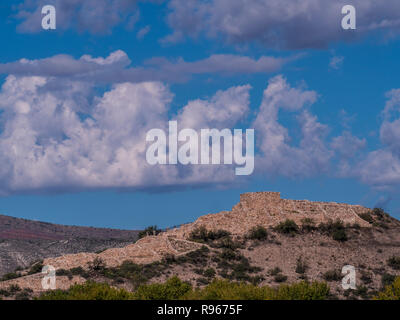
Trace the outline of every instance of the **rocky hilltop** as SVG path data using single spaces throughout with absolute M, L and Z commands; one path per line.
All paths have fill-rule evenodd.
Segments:
M 299 260 L 307 261 L 307 274 L 301 275 L 311 280 L 322 280 L 326 272 L 340 269 L 345 264 L 352 264 L 363 269 L 368 276 L 370 289 L 379 289 L 383 276 L 387 271 L 396 274 L 397 270 L 386 270 L 386 261 L 393 256 L 400 255 L 400 222 L 381 211 L 376 211 L 357 205 L 352 205 L 329 202 L 314 202 L 306 200 L 294 200 L 282 199 L 279 192 L 257 192 L 242 194 L 239 202 L 229 211 L 202 216 L 195 221 L 177 228 L 167 230 L 157 235 L 149 235 L 124 247 L 118 248 L 111 248 L 99 253 L 82 252 L 44 259 L 43 264 L 53 266 L 64 273 L 68 270 L 81 269 L 93 271 L 93 261 L 99 261 L 103 264 L 102 268 L 118 268 L 125 262 L 141 265 L 150 265 L 155 262 L 164 260 L 169 257 L 170 264 L 166 273 L 154 275 L 151 281 L 159 281 L 172 274 L 176 274 L 183 279 L 194 282 L 200 278 L 199 274 L 195 272 L 197 262 L 191 262 L 191 253 L 196 256 L 202 250 L 208 249 L 207 257 L 203 257 L 203 266 L 217 269 L 216 276 L 235 278 L 237 274 L 233 260 L 221 262 L 221 250 L 234 252 L 234 256 L 240 256 L 250 272 L 256 272 L 262 284 L 274 282 L 270 269 L 277 268 L 284 274 L 288 281 L 298 281 L 299 274 L 295 270 Z M 41 274 L 33 274 L 0 283 L 0 289 L 15 283 L 22 288 L 30 288 L 37 292 L 41 292 Z M 87 277 L 69 274 L 69 278 L 62 276 L 58 277 L 58 287 L 64 289 L 74 283 L 86 281 Z M 278 230 L 277 226 L 290 220 L 298 226 L 293 233 L 287 234 Z M 249 236 L 254 228 L 264 228 L 268 235 L 263 241 Z M 339 228 L 346 235 L 340 239 L 331 238 L 334 228 Z M 120 279 L 123 287 L 132 285 L 132 278 L 127 282 Z M 107 280 L 103 273 L 93 278 Z M 179 266 L 176 261 L 185 261 Z M 250 260 L 255 267 L 250 267 Z

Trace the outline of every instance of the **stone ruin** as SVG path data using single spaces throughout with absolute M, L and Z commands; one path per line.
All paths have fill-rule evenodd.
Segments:
M 201 217 L 193 223 L 182 227 L 175 232 L 181 237 L 188 237 L 189 233 L 196 227 L 203 226 L 211 230 L 222 229 L 238 235 L 244 234 L 253 227 L 259 225 L 266 227 L 272 227 L 287 219 L 291 219 L 301 226 L 303 218 L 311 218 L 316 224 L 339 220 L 346 224 L 357 224 L 362 227 L 370 227 L 371 225 L 366 221 L 360 218 L 359 214 L 371 211 L 367 208 L 359 205 L 353 205 L 331 202 L 316 202 L 305 200 L 296 200 L 282 199 L 279 192 L 256 192 L 241 194 L 239 203 L 234 206 L 231 211 L 226 211 L 215 214 L 209 214 Z

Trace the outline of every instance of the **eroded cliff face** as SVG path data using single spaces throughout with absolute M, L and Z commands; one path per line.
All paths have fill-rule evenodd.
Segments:
M 107 266 L 112 267 L 121 265 L 123 261 L 128 260 L 138 264 L 145 264 L 160 260 L 164 255 L 171 254 L 178 256 L 197 249 L 203 245 L 189 240 L 191 232 L 202 225 L 209 230 L 225 230 L 236 236 L 243 236 L 253 227 L 257 226 L 272 227 L 287 219 L 293 219 L 299 226 L 304 218 L 311 218 L 317 224 L 331 220 L 339 220 L 346 224 L 357 224 L 362 227 L 372 227 L 369 223 L 359 217 L 358 214 L 367 212 L 371 209 L 356 205 L 320 202 L 313 202 L 305 200 L 293 200 L 281 199 L 279 192 L 255 192 L 240 195 L 240 202 L 233 207 L 231 211 L 226 211 L 215 214 L 210 214 L 202 216 L 192 223 L 184 225 L 178 228 L 168 230 L 156 236 L 150 235 L 122 248 L 112 248 L 97 254 L 93 253 L 86 253 L 70 254 L 44 260 L 43 265 L 51 265 L 58 269 L 69 269 L 77 267 L 88 268 L 88 264 L 97 257 L 102 259 Z M 30 287 L 40 291 L 40 276 L 32 275 L 0 283 L 0 289 L 16 282 L 21 288 Z M 69 286 L 68 282 L 63 278 L 61 285 L 64 289 Z

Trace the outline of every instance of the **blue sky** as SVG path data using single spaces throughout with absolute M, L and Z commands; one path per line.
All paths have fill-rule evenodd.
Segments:
M 1 107 L 0 158 L 0 213 L 14 216 L 66 224 L 99 226 L 131 229 L 156 224 L 162 227 L 188 222 L 203 214 L 230 209 L 239 199 L 239 193 L 254 191 L 280 191 L 285 198 L 343 202 L 383 207 L 394 216 L 400 217 L 400 123 L 399 118 L 400 94 L 398 77 L 400 65 L 400 4 L 396 1 L 349 1 L 357 10 L 357 30 L 343 30 L 340 26 L 342 1 L 333 1 L 324 8 L 321 1 L 256 0 L 167 1 L 93 0 L 78 1 L 72 0 L 23 0 L 1 3 L 0 41 L 4 44 L 0 51 Z M 233 176 L 233 168 L 215 167 L 205 171 L 183 168 L 148 168 L 143 155 L 144 133 L 169 119 L 200 125 L 235 128 L 255 128 L 256 144 L 255 172 L 249 177 Z M 42 30 L 40 9 L 45 4 L 54 4 L 57 11 L 57 30 Z M 242 108 L 230 117 L 225 115 L 196 118 L 203 110 L 219 111 L 222 104 L 228 111 L 235 102 Z M 277 111 L 278 119 L 265 118 L 266 113 Z M 225 92 L 219 99 L 217 91 Z

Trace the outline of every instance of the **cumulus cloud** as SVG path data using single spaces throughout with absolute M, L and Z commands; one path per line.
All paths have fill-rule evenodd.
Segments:
M 259 153 L 257 162 L 263 170 L 269 174 L 281 175 L 289 177 L 299 177 L 310 176 L 326 171 L 329 166 L 329 161 L 333 154 L 325 144 L 324 139 L 328 132 L 328 127 L 320 123 L 315 115 L 312 115 L 306 107 L 314 103 L 317 98 L 317 93 L 314 91 L 291 87 L 283 76 L 279 75 L 270 80 L 267 88 L 265 89 L 261 106 L 253 125 L 260 139 L 258 141 Z M 279 123 L 279 111 L 293 112 L 297 114 L 297 119 L 300 129 L 300 135 L 294 138 L 290 136 L 288 129 Z M 293 144 L 291 140 L 297 140 L 299 144 Z
M 349 175 L 356 176 L 363 182 L 379 189 L 384 189 L 397 190 L 400 186 L 400 120 L 399 116 L 400 104 L 400 89 L 393 89 L 386 94 L 388 100 L 382 113 L 383 120 L 380 129 L 380 138 L 381 146 L 380 148 L 366 153 L 363 159 L 353 166 L 349 168 Z
M 341 155 L 343 159 L 349 159 L 354 157 L 357 153 L 359 151 L 366 147 L 367 142 L 365 138 L 361 139 L 352 135 L 350 131 L 344 131 L 342 135 L 337 137 L 333 138 L 331 145 L 333 150 L 337 151 Z
M 321 123 L 311 111 L 311 107 L 318 99 L 317 93 L 302 86 L 294 87 L 281 75 L 271 78 L 264 92 L 262 102 L 252 115 L 250 111 L 250 85 L 241 85 L 218 91 L 209 98 L 189 101 L 174 113 L 170 107 L 173 96 L 167 85 L 157 81 L 134 83 L 127 82 L 115 84 L 99 95 L 91 83 L 68 79 L 58 82 L 55 88 L 52 77 L 8 75 L 0 91 L 0 151 L 0 194 L 86 190 L 102 188 L 124 188 L 146 190 L 160 188 L 226 185 L 242 181 L 236 176 L 232 165 L 168 165 L 150 166 L 146 160 L 146 132 L 157 127 L 168 133 L 168 119 L 177 121 L 179 129 L 190 128 L 198 131 L 207 128 L 229 129 L 247 127 L 255 129 L 257 147 L 255 163 L 256 174 L 268 178 L 274 175 L 290 177 L 308 177 L 328 171 L 335 154 L 346 160 L 365 145 L 365 141 L 346 133 L 328 142 L 329 126 Z M 280 113 L 289 114 L 299 126 L 290 130 L 280 122 Z M 396 168 L 388 166 L 396 156 L 387 150 L 378 156 L 386 161 L 387 170 Z M 120 59 L 104 58 L 95 63 L 102 65 L 109 65 Z M 86 57 L 84 61 L 92 63 L 96 58 Z M 377 162 L 377 158 L 372 154 L 367 158 Z M 366 165 L 359 168 L 369 172 Z M 379 164 L 373 163 L 369 167 Z
M 18 77 L 10 74 L 3 85 L 0 94 L 1 119 L 3 128 L 0 137 L 0 164 L 0 193 L 39 192 L 93 189 L 98 188 L 123 188 L 148 189 L 169 186 L 193 186 L 205 184 L 215 184 L 235 180 L 234 168 L 230 166 L 217 167 L 209 165 L 190 168 L 183 166 L 150 166 L 146 160 L 146 133 L 152 128 L 161 128 L 167 132 L 169 106 L 173 95 L 165 85 L 159 82 L 125 83 L 116 84 L 102 95 L 94 98 L 83 114 L 80 100 L 74 100 L 80 90 L 82 96 L 90 95 L 92 89 L 82 86 L 78 83 L 69 86 L 69 92 L 63 93 L 47 89 L 48 78 L 35 76 L 29 77 Z M 218 92 L 208 100 L 190 101 L 175 118 L 183 124 L 193 125 L 194 129 L 218 124 L 233 126 L 242 119 L 249 107 L 249 86 L 241 86 Z M 188 123 L 190 118 L 199 116 L 199 112 L 218 111 L 225 103 L 232 104 L 229 110 L 218 112 L 214 115 L 210 113 L 198 118 L 198 123 Z
M 219 91 L 209 100 L 202 100 L 200 99 L 191 101 L 178 113 L 177 120 L 180 125 L 185 128 L 191 128 L 196 130 L 207 127 L 220 129 L 227 128 L 231 128 L 242 119 L 245 118 L 249 110 L 249 91 L 251 87 L 248 84 L 243 86 L 233 87 L 223 91 Z
M 149 59 L 141 66 L 131 67 L 131 61 L 125 52 L 121 50 L 117 50 L 105 58 L 85 55 L 78 59 L 71 56 L 62 54 L 47 58 L 34 60 L 22 59 L 12 62 L 0 64 L 0 73 L 24 76 L 38 76 L 58 78 L 66 78 L 70 80 L 87 81 L 94 81 L 98 83 L 106 83 L 156 81 L 179 82 L 185 81 L 194 75 L 219 73 L 223 75 L 242 74 L 269 73 L 277 71 L 287 63 L 298 57 L 278 58 L 265 56 L 255 59 L 245 56 L 223 54 L 213 55 L 207 58 L 191 62 L 187 62 L 182 59 L 171 61 L 165 58 L 155 58 Z
M 170 12 L 166 20 L 174 32 L 163 40 L 167 42 L 177 42 L 186 36 L 195 37 L 204 35 L 210 38 L 217 38 L 221 37 L 231 44 L 256 42 L 261 43 L 269 47 L 291 49 L 318 48 L 327 47 L 331 42 L 340 41 L 353 41 L 373 31 L 381 30 L 396 34 L 400 29 L 400 3 L 396 0 L 377 1 L 373 0 L 334 1 L 318 0 L 222 0 L 201 1 L 191 0 L 171 0 L 169 4 Z M 341 21 L 343 17 L 341 10 L 343 6 L 351 3 L 357 10 L 357 30 L 350 32 L 341 28 Z

